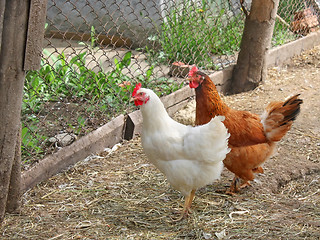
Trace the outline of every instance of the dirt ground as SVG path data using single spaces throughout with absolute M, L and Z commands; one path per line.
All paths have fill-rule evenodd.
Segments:
M 261 114 L 268 101 L 281 100 L 299 92 L 303 100 L 302 111 L 290 131 L 278 145 L 277 150 L 273 157 L 264 164 L 265 173 L 257 176 L 251 187 L 244 189 L 237 197 L 224 194 L 232 179 L 232 174 L 224 170 L 220 181 L 198 190 L 193 205 L 193 212 L 190 217 L 179 222 L 172 221 L 177 215 L 183 203 L 183 198 L 179 192 L 173 190 L 159 171 L 149 164 L 142 150 L 139 138 L 122 144 L 118 150 L 108 155 L 106 152 L 86 159 L 68 170 L 55 176 L 24 194 L 20 213 L 7 215 L 1 227 L 0 234 L 1 239 L 320 239 L 320 96 L 320 46 L 295 58 L 288 64 L 281 67 L 269 69 L 267 81 L 253 91 L 230 96 L 223 96 L 224 101 L 234 108 L 248 110 Z M 192 124 L 195 104 L 193 100 L 187 107 L 177 114 L 176 119 L 188 124 Z

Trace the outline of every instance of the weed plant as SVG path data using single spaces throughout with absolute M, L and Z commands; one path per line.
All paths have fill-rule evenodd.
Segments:
M 239 47 L 244 24 L 242 20 L 243 16 L 233 17 L 227 20 L 224 9 L 213 15 L 208 6 L 204 4 L 202 8 L 198 8 L 192 1 L 184 1 L 184 4 L 173 7 L 161 26 L 161 30 L 158 30 L 158 34 L 149 38 L 152 41 L 158 41 L 163 49 L 159 52 L 147 50 L 152 59 L 157 59 L 161 62 L 171 63 L 177 61 L 181 61 L 188 64 L 195 64 L 201 67 L 213 68 L 212 55 L 221 55 L 232 54 L 240 49 Z
M 218 13 L 213 13 L 206 1 L 202 1 L 202 8 L 197 7 L 197 5 L 191 1 L 185 1 L 181 4 L 173 7 L 161 25 L 161 29 L 157 31 L 157 35 L 149 36 L 149 41 L 157 41 L 161 47 L 161 51 L 156 51 L 152 49 L 146 48 L 146 51 L 149 57 L 149 62 L 156 62 L 165 64 L 180 61 L 189 64 L 194 64 L 207 69 L 216 69 L 213 60 L 213 56 L 230 55 L 236 54 L 240 49 L 240 44 L 243 32 L 245 19 L 244 14 L 232 15 L 222 8 Z M 296 39 L 298 36 L 292 33 L 286 25 L 277 20 L 275 26 L 272 42 L 272 46 L 277 46 Z M 286 6 L 284 3 L 280 7 Z

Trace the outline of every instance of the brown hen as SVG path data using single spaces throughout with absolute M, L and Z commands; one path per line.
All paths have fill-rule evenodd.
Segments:
M 214 117 L 220 115 L 225 117 L 224 123 L 231 135 L 229 139 L 229 148 L 231 148 L 231 152 L 227 154 L 224 164 L 226 168 L 235 174 L 235 176 L 229 190 L 226 192 L 234 194 L 241 188 L 251 184 L 248 182 L 254 180 L 254 173 L 263 173 L 263 169 L 261 166 L 271 155 L 275 148 L 276 142 L 280 140 L 290 129 L 294 120 L 300 112 L 300 106 L 303 101 L 298 98 L 299 94 L 291 97 L 287 100 L 283 102 L 271 102 L 266 108 L 261 117 L 255 114 L 245 111 L 234 110 L 226 105 L 220 97 L 216 87 L 208 75 L 201 72 L 194 66 L 189 73 L 189 87 L 195 88 L 196 96 L 196 125 L 200 125 L 208 123 Z M 243 180 L 240 185 L 239 177 Z

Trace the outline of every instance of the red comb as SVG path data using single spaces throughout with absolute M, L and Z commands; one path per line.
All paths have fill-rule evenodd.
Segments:
M 191 70 L 189 71 L 188 76 L 191 77 L 195 74 L 196 71 L 197 73 L 198 69 L 196 66 L 193 66 Z
M 140 89 L 142 84 L 140 83 L 136 84 L 136 85 L 133 91 L 132 96 L 132 97 L 136 95 L 136 92 Z

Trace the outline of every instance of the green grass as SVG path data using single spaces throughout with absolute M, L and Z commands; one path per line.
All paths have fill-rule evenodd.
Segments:
M 196 7 L 191 1 L 185 1 L 182 7 L 177 6 L 173 8 L 162 25 L 156 36 L 152 36 L 148 39 L 160 43 L 161 49 L 160 53 L 146 48 L 152 62 L 156 60 L 163 63 L 171 63 L 177 61 L 181 61 L 187 64 L 195 64 L 201 67 L 213 67 L 212 56 L 217 55 L 233 54 L 239 50 L 240 42 L 243 29 L 243 16 L 234 17 L 229 19 L 225 19 L 225 10 L 223 9 L 214 15 L 204 4 L 202 8 Z
M 127 87 L 123 88 L 118 85 L 123 81 L 127 81 L 132 80 L 120 72 L 130 64 L 131 52 L 128 52 L 124 57 L 122 61 L 116 61 L 116 66 L 115 70 L 109 73 L 97 72 L 87 68 L 85 61 L 86 51 L 75 56 L 68 62 L 63 52 L 58 58 L 52 57 L 54 64 L 50 64 L 43 59 L 40 70 L 38 71 L 29 71 L 26 76 L 23 106 L 23 111 L 30 109 L 34 112 L 38 112 L 42 107 L 41 103 L 48 101 L 57 101 L 61 98 L 69 98 L 76 99 L 80 101 L 85 100 L 93 104 L 99 100 L 111 98 L 109 97 L 116 95 L 125 101 L 128 100 Z
M 35 113 L 39 112 L 43 106 L 43 102 L 50 101 L 58 101 L 62 98 L 88 102 L 92 104 L 102 103 L 108 107 L 120 109 L 124 102 L 128 102 L 134 84 L 128 85 L 121 85 L 121 83 L 126 82 L 134 83 L 136 80 L 122 73 L 123 69 L 128 68 L 131 62 L 131 52 L 129 51 L 124 56 L 122 60 L 115 59 L 115 67 L 113 71 L 106 73 L 102 71 L 96 72 L 86 67 L 85 56 L 86 58 L 86 52 L 81 53 L 72 58 L 68 63 L 63 52 L 58 58 L 51 56 L 54 64 L 50 64 L 43 58 L 41 62 L 41 67 L 39 71 L 29 71 L 27 74 L 24 89 L 24 96 L 22 109 L 23 113 L 27 113 L 31 111 Z M 137 76 L 137 80 L 148 86 L 158 86 L 158 93 L 165 94 L 172 92 L 177 86 L 157 84 L 160 82 L 167 81 L 167 78 L 152 78 L 154 66 L 151 66 L 145 74 Z
M 240 13 L 238 16 L 227 16 L 225 9 L 221 9 L 219 12 L 213 13 L 209 8 L 205 1 L 202 1 L 202 8 L 200 8 L 190 1 L 185 1 L 183 5 L 178 5 L 171 10 L 166 19 L 162 24 L 160 29 L 157 35 L 150 36 L 149 40 L 158 42 L 162 49 L 158 51 L 146 47 L 146 51 L 149 57 L 149 61 L 164 64 L 180 61 L 189 64 L 193 64 L 210 69 L 217 69 L 213 61 L 213 56 L 232 55 L 240 50 L 240 44 L 244 27 L 245 15 Z M 272 42 L 272 46 L 277 46 L 296 39 L 298 36 L 292 33 L 288 27 L 277 20 L 275 26 Z M 286 4 L 282 2 L 279 10 L 286 8 Z M 293 12 L 293 6 L 288 9 Z
M 288 27 L 282 23 L 277 19 L 275 23 L 274 31 L 273 34 L 272 41 L 271 43 L 272 47 L 279 46 L 289 42 L 295 40 L 299 37 L 299 35 L 292 33 Z

